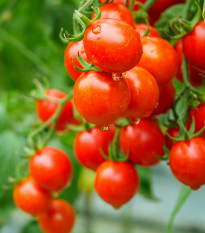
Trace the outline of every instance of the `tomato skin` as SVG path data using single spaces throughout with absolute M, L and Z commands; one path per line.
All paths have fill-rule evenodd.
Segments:
M 38 218 L 38 222 L 40 227 L 44 233 L 67 233 L 71 232 L 75 222 L 75 212 L 72 206 L 67 202 L 63 200 L 59 199 L 53 199 L 51 203 L 49 208 L 46 212 L 41 214 Z
M 182 41 L 183 41 L 183 51 L 188 61 L 196 68 L 204 73 L 205 73 L 205 52 L 204 54 L 205 48 L 205 23 L 204 21 L 200 21 L 194 28 L 191 32 L 184 37 Z
M 82 39 L 81 41 L 75 42 L 70 42 L 66 48 L 64 56 L 64 61 L 66 69 L 69 75 L 73 80 L 74 82 L 81 74 L 81 72 L 77 71 L 73 65 L 73 61 L 75 65 L 80 68 L 83 68 L 79 61 L 78 60 L 78 51 L 79 53 L 79 54 L 85 61 L 89 63 L 89 61 L 87 57 L 84 49 L 84 45 Z
M 141 37 L 146 33 L 147 29 L 147 24 L 144 24 L 140 23 L 142 24 L 135 24 L 135 27 L 134 25 L 135 30 L 139 33 Z M 146 36 L 151 37 L 160 37 L 160 35 L 154 27 L 150 26 L 150 30 L 148 35 Z
M 40 214 L 45 211 L 48 208 L 51 201 L 51 197 L 50 193 L 39 186 L 35 180 L 31 177 L 26 177 L 15 187 L 13 195 L 14 201 L 18 208 L 27 213 L 31 215 L 36 216 Z
M 160 38 L 154 37 L 144 37 L 142 38 L 141 38 L 143 49 L 143 54 L 141 59 L 138 65 L 146 69 L 154 76 L 157 81 L 159 86 L 165 85 L 166 84 L 171 81 L 174 76 L 175 76 L 177 69 L 178 60 L 177 55 L 175 51 L 169 43 L 165 40 Z
M 90 130 L 79 132 L 76 137 L 74 143 L 74 151 L 77 158 L 80 163 L 87 168 L 95 171 L 101 163 L 105 161 L 105 160 L 101 154 L 100 149 L 100 147 L 107 156 L 108 154 L 108 148 L 112 141 L 114 137 L 115 132 L 114 127 L 109 127 L 108 131 L 103 131 L 97 128 L 94 128 Z
M 127 109 L 128 105 L 130 101 L 130 93 L 128 85 L 124 79 L 118 82 L 113 80 L 112 75 L 108 73 L 103 73 L 91 71 L 80 76 L 78 80 L 76 81 L 73 92 L 73 97 L 75 106 L 79 113 L 85 120 L 98 126 L 107 126 L 112 123 L 120 117 L 124 115 Z
M 124 153 L 129 153 L 129 160 L 138 165 L 147 167 L 155 165 L 160 162 L 159 161 L 155 155 L 162 156 L 164 155 L 163 147 L 164 141 L 164 137 L 161 132 L 159 128 L 153 123 L 150 121 L 145 119 L 141 119 L 139 123 L 137 124 L 130 125 L 122 129 L 121 128 L 120 139 L 120 144 L 122 148 Z
M 178 136 L 179 132 L 179 128 L 173 127 L 175 128 L 172 128 L 168 129 L 167 133 L 172 137 L 175 138 Z M 165 136 L 165 144 L 170 151 L 175 142 L 166 135 Z
M 127 82 L 130 89 L 131 94 L 131 98 L 130 103 L 126 112 L 126 116 L 127 116 L 131 119 L 144 117 L 148 117 L 153 111 L 156 107 L 159 99 L 159 89 L 156 81 L 154 77 L 146 70 L 140 67 L 137 66 L 132 69 L 124 73 L 123 72 L 123 76 Z
M 97 67 L 102 70 L 106 72 L 115 73 L 121 73 L 129 70 L 135 66 L 139 61 L 142 55 L 142 47 L 139 34 L 135 31 L 133 27 L 122 21 L 114 19 L 101 19 L 97 20 L 93 23 L 86 29 L 83 41 L 84 41 L 84 45 L 85 51 L 89 60 Z M 123 57 L 126 53 L 126 59 Z
M 101 164 L 98 168 L 96 172 L 95 181 L 95 189 L 98 194 L 103 200 L 111 205 L 116 208 L 119 208 L 124 204 L 131 200 L 137 191 L 139 187 L 139 183 L 140 183 L 138 174 L 135 168 L 131 163 L 127 162 L 123 162 L 105 161 L 105 162 Z
M 179 181 L 186 185 L 190 186 L 193 190 L 197 190 L 201 185 L 205 184 L 205 172 L 204 174 L 205 168 L 205 140 L 199 137 L 195 137 L 197 138 L 191 138 L 190 140 L 186 141 L 181 141 L 174 144 L 170 152 L 170 159 L 169 157 L 170 167 L 172 172 Z

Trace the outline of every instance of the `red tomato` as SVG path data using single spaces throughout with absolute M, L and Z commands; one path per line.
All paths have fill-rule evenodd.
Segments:
M 71 123 L 72 124 L 78 124 L 78 121 L 74 118 L 73 109 L 73 105 L 71 101 L 67 101 L 69 102 L 66 102 L 59 117 L 57 121 L 56 130 L 61 131 L 66 129 L 67 124 Z M 45 122 L 51 118 L 55 113 L 57 109 L 59 104 L 58 103 L 54 101 L 50 101 L 42 99 L 40 99 L 37 103 L 37 112 L 40 119 L 44 122 Z M 66 96 L 66 94 L 58 90 L 52 89 L 46 91 L 46 96 L 49 97 L 55 98 L 60 100 L 65 98 Z
M 177 55 L 175 51 L 172 47 L 167 41 L 160 38 L 154 37 L 143 37 L 141 39 L 143 47 L 143 54 L 141 59 L 138 65 L 149 71 L 155 78 L 160 86 L 164 85 L 171 81 L 174 76 L 175 76 L 177 69 L 178 60 L 177 59 Z
M 128 162 L 122 162 L 106 161 L 100 165 L 97 170 L 95 180 L 95 189 L 100 197 L 106 202 L 110 204 L 115 208 L 119 208 L 124 204 L 131 200 L 137 191 L 139 187 L 139 183 L 140 183 L 138 174 L 134 166 Z
M 77 135 L 74 142 L 74 151 L 77 158 L 80 163 L 84 166 L 90 169 L 95 171 L 101 163 L 105 161 L 100 151 L 100 147 L 107 156 L 108 154 L 108 148 L 112 141 L 115 133 L 114 128 L 110 127 L 107 131 L 103 131 L 97 128 L 94 128 L 90 130 L 80 132 Z
M 32 176 L 41 187 L 47 190 L 52 191 L 59 191 L 66 187 L 71 181 L 72 175 L 72 164 L 68 156 L 62 151 L 56 148 L 52 147 L 45 147 L 41 149 L 30 159 L 29 165 L 30 171 Z
M 178 136 L 179 132 L 179 128 L 169 128 L 171 129 L 167 129 L 169 130 L 167 131 L 170 136 L 174 138 L 176 138 Z M 166 135 L 165 136 L 165 144 L 170 151 L 175 142 L 172 140 Z
M 123 72 L 123 76 L 127 82 L 130 89 L 131 94 L 131 98 L 130 103 L 127 110 L 126 115 L 127 116 L 131 119 L 144 117 L 148 117 L 153 111 L 156 107 L 159 99 L 159 89 L 156 81 L 152 75 L 146 70 L 140 67 L 137 66 L 132 69 L 124 73 Z
M 75 65 L 80 68 L 83 68 L 79 61 L 78 60 L 78 53 L 85 61 L 89 63 L 89 61 L 87 57 L 84 49 L 84 45 L 82 39 L 81 41 L 75 42 L 70 42 L 66 48 L 64 56 L 64 61 L 66 69 L 69 75 L 73 80 L 74 82 L 80 76 L 81 72 L 77 71 L 73 65 L 73 61 Z
M 203 82 L 203 77 L 201 73 L 197 70 L 190 64 L 188 64 L 189 68 L 189 76 L 190 82 L 194 87 L 198 87 L 202 86 Z M 183 80 L 182 67 L 183 59 L 182 42 L 183 41 L 179 40 L 174 47 L 177 53 L 178 57 L 178 70 L 176 74 L 177 79 L 182 82 L 184 82 Z
M 75 212 L 73 208 L 69 203 L 65 201 L 60 199 L 55 199 L 57 200 L 52 200 L 51 204 L 48 210 L 44 213 L 39 216 L 38 221 L 40 227 L 44 233 L 67 233 L 71 232 L 75 222 Z
M 147 24 L 135 24 L 135 26 L 134 26 L 136 31 L 140 34 L 141 37 L 146 33 L 147 29 Z M 151 37 L 160 37 L 160 35 L 154 27 L 150 26 L 150 30 L 148 36 Z
M 104 71 L 112 73 L 121 73 L 129 70 L 135 66 L 139 61 L 142 55 L 142 47 L 139 34 L 135 30 L 133 27 L 122 21 L 114 19 L 100 19 L 91 24 L 86 30 L 83 41 L 84 41 L 85 52 L 86 52 L 88 58 L 95 66 Z M 126 59 L 124 58 L 126 54 Z
M 123 21 L 131 25 L 132 26 L 134 26 L 134 22 L 135 22 L 132 14 L 127 7 L 124 6 L 120 4 L 110 3 L 111 4 L 106 4 L 100 7 L 101 15 L 101 19 L 115 19 Z M 95 12 L 92 17 L 93 20 L 96 16 Z
M 150 121 L 145 119 L 141 119 L 139 123 L 137 124 L 130 125 L 122 129 L 120 135 L 120 144 L 125 154 L 129 152 L 129 160 L 138 165 L 143 166 L 152 166 L 158 163 L 159 161 L 156 157 L 155 155 L 161 156 L 161 158 L 164 154 L 163 147 L 164 141 L 164 137 L 160 130 L 155 124 Z
M 159 102 L 157 108 L 154 110 L 153 115 L 157 115 L 159 114 L 166 113 L 173 105 L 174 104 L 176 91 L 174 87 L 172 82 L 169 82 L 169 83 L 165 85 L 160 87 L 159 90 Z
M 35 181 L 32 177 L 29 177 L 25 178 L 15 187 L 13 195 L 14 201 L 17 206 L 23 211 L 34 216 L 36 216 L 47 210 L 51 201 L 51 196 L 49 192 L 41 188 Z
M 138 6 L 137 2 L 144 3 L 145 3 L 146 0 L 135 0 L 136 5 L 135 3 L 133 11 L 134 10 L 135 11 L 139 10 L 139 4 Z M 113 0 L 113 3 L 125 5 L 126 4 L 126 0 Z M 103 3 L 107 0 L 99 0 Z M 131 0 L 129 0 L 129 5 L 131 2 Z
M 196 68 L 204 73 L 205 73 L 205 52 L 204 54 L 205 48 L 205 23 L 204 21 L 200 21 L 194 28 L 193 31 L 186 35 L 183 39 L 183 51 L 188 61 Z
M 116 120 L 124 115 L 127 109 L 128 105 L 130 101 L 130 93 L 129 88 L 125 80 L 123 79 L 117 82 L 112 79 L 112 75 L 108 73 L 103 73 L 91 71 L 80 76 L 78 80 L 76 81 L 73 92 L 73 97 L 75 106 L 79 113 L 85 120 L 98 126 L 107 126 L 112 123 Z
M 205 184 L 205 140 L 199 137 L 195 137 L 197 138 L 191 138 L 190 140 L 186 141 L 181 141 L 174 144 L 170 152 L 170 156 L 169 160 L 170 164 L 170 167 L 173 173 L 178 180 L 184 184 L 190 186 L 192 189 L 197 190 L 201 185 Z

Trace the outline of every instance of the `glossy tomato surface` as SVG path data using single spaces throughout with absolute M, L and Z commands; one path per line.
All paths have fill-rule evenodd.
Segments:
M 123 72 L 123 76 L 127 82 L 130 89 L 131 94 L 131 98 L 130 103 L 126 112 L 126 116 L 127 116 L 131 119 L 144 117 L 148 117 L 153 111 L 156 107 L 158 103 L 159 97 L 159 89 L 156 81 L 154 77 L 146 70 L 138 66 L 137 66 L 132 69 L 124 73 Z
M 41 187 L 47 190 L 52 191 L 59 191 L 66 187 L 71 181 L 72 175 L 72 164 L 68 156 L 62 151 L 56 148 L 52 147 L 45 147 L 41 149 L 31 158 L 31 159 L 29 163 L 30 172 L 32 176 Z
M 39 216 L 38 221 L 40 227 L 44 233 L 69 233 L 72 231 L 75 221 L 76 215 L 75 217 L 75 212 L 72 206 L 67 202 L 63 200 L 59 199 L 55 199 L 54 201 L 53 199 L 48 210 L 44 213 Z
M 112 73 L 121 73 L 131 69 L 138 63 L 142 55 L 142 47 L 139 34 L 135 30 L 133 27 L 122 21 L 114 19 L 100 19 L 91 24 L 86 30 L 83 41 L 84 41 L 85 52 L 86 52 L 88 58 L 95 66 L 104 71 Z
M 120 144 L 125 154 L 129 153 L 129 160 L 138 165 L 143 166 L 148 166 L 146 167 L 152 166 L 158 163 L 159 163 L 159 161 L 156 157 L 155 155 L 162 156 L 164 155 L 163 147 L 164 141 L 164 137 L 160 130 L 155 124 L 150 121 L 142 118 L 138 124 L 133 124 L 121 129 L 120 138 Z
M 146 33 L 147 29 L 147 24 L 135 24 L 134 29 L 135 27 L 135 30 L 139 33 L 141 37 Z M 160 35 L 154 27 L 150 26 L 150 30 L 148 35 L 146 36 L 153 37 L 160 37 Z
M 170 167 L 173 173 L 178 180 L 184 184 L 190 186 L 193 190 L 199 189 L 201 185 L 205 184 L 205 172 L 204 174 L 205 168 L 205 140 L 199 137 L 195 137 L 197 138 L 191 138 L 190 140 L 186 141 L 181 141 L 174 144 L 170 152 L 170 156 L 169 160 L 170 164 Z
M 116 208 L 119 208 L 124 204 L 131 200 L 137 191 L 139 187 L 139 183 L 140 183 L 138 174 L 135 168 L 131 163 L 127 162 L 123 162 L 105 161 L 105 162 L 101 164 L 98 168 L 96 172 L 95 181 L 95 189 L 98 194 L 103 200 L 111 205 Z
M 122 78 L 121 81 L 114 81 L 111 74 L 107 73 L 103 73 L 92 71 L 81 75 L 75 84 L 73 92 L 73 97 L 75 106 L 79 113 L 85 120 L 98 126 L 107 126 L 112 123 L 120 117 L 124 116 L 130 101 L 130 93 L 129 88 L 126 81 Z
M 31 177 L 26 177 L 28 178 L 25 178 L 15 187 L 13 195 L 14 201 L 17 206 L 23 211 L 34 216 L 36 216 L 47 210 L 51 201 L 51 197 L 50 193 L 39 186 L 35 180 Z
M 160 38 L 154 37 L 144 37 L 142 38 L 141 38 L 143 49 L 143 54 L 141 59 L 138 65 L 149 71 L 154 77 L 157 81 L 158 85 L 161 86 L 166 84 L 172 80 L 172 79 L 175 75 L 177 71 L 178 65 L 177 55 L 175 51 L 169 43 L 165 40 Z

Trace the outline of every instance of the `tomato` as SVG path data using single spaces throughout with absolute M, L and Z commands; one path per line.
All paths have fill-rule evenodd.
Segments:
M 70 42 L 66 48 L 64 56 L 64 61 L 66 69 L 69 75 L 73 80 L 74 82 L 80 76 L 81 72 L 77 71 L 73 65 L 73 61 L 75 65 L 80 68 L 84 68 L 82 66 L 78 60 L 78 53 L 85 61 L 89 63 L 89 61 L 86 55 L 84 48 L 83 41 L 81 40 L 82 41 L 74 42 Z
M 60 131 L 65 130 L 67 126 L 69 123 L 74 124 L 78 124 L 78 122 L 74 117 L 73 109 L 73 105 L 71 101 L 70 100 L 65 103 L 65 104 L 59 117 L 57 121 L 56 130 Z M 58 102 L 41 99 L 37 102 L 37 112 L 40 119 L 44 122 L 48 121 L 55 113 L 59 105 Z M 65 98 L 66 96 L 66 94 L 58 90 L 52 89 L 46 91 L 46 96 L 48 97 L 55 98 L 60 100 Z
M 201 185 L 205 184 L 205 140 L 199 137 L 195 137 L 197 138 L 191 138 L 190 140 L 186 141 L 181 141 L 174 144 L 170 152 L 170 159 L 169 157 L 170 167 L 172 172 L 179 181 L 186 185 L 190 186 L 193 190 L 197 190 Z
M 203 77 L 198 70 L 196 70 L 190 63 L 188 64 L 189 68 L 189 80 L 191 84 L 195 87 L 199 87 L 203 85 Z M 182 42 L 183 41 L 179 40 L 174 47 L 177 53 L 178 57 L 178 70 L 176 74 L 177 79 L 182 82 L 184 82 L 183 79 L 182 67 L 183 59 Z
M 51 196 L 49 192 L 41 188 L 32 177 L 28 177 L 26 178 L 25 178 L 15 187 L 13 195 L 14 201 L 17 206 L 23 211 L 34 216 L 36 216 L 40 214 L 45 211 L 48 208 L 51 201 Z
M 123 76 L 127 82 L 130 89 L 131 94 L 131 98 L 130 103 L 126 112 L 126 116 L 127 116 L 131 119 L 144 117 L 148 117 L 153 111 L 156 107 L 158 102 L 159 96 L 159 89 L 156 81 L 154 77 L 146 70 L 140 67 L 137 66 L 132 69 L 124 73 L 123 72 Z
M 103 200 L 111 205 L 116 208 L 119 208 L 124 204 L 131 200 L 137 191 L 139 187 L 139 183 L 140 183 L 138 174 L 135 168 L 131 163 L 127 162 L 123 162 L 105 161 L 105 162 L 101 164 L 98 168 L 96 172 L 95 181 L 95 189 L 98 194 Z
M 164 85 L 171 81 L 174 76 L 175 76 L 177 69 L 178 60 L 177 59 L 177 55 L 175 51 L 169 43 L 165 40 L 160 38 L 154 37 L 145 37 L 141 38 L 143 49 L 143 54 L 141 59 L 138 65 L 149 71 L 155 78 L 160 86 Z
M 86 30 L 83 41 L 84 41 L 85 52 L 86 52 L 88 58 L 95 66 L 104 71 L 112 73 L 121 73 L 129 70 L 135 66 L 139 61 L 142 55 L 142 47 L 139 34 L 135 30 L 133 27 L 122 21 L 114 19 L 100 19 L 91 24 Z M 126 54 L 126 59 L 124 58 Z
M 77 135 L 74 142 L 74 151 L 77 158 L 80 163 L 84 166 L 90 169 L 95 171 L 100 164 L 105 161 L 100 151 L 100 147 L 107 156 L 108 154 L 108 148 L 112 141 L 114 137 L 115 132 L 114 127 L 109 127 L 108 131 L 103 131 L 97 128 L 94 128 L 90 130 L 80 132 Z
M 156 157 L 155 155 L 161 156 L 161 158 L 164 154 L 163 147 L 164 141 L 164 137 L 160 130 L 155 124 L 150 121 L 145 119 L 141 119 L 139 123 L 130 125 L 122 129 L 120 135 L 120 144 L 125 154 L 129 153 L 129 160 L 138 165 L 143 166 L 152 166 L 158 163 L 159 161 Z
M 170 82 L 165 85 L 160 87 L 159 90 L 159 102 L 157 108 L 154 110 L 153 115 L 157 115 L 159 114 L 166 113 L 173 105 L 174 104 L 176 91 L 174 87 L 172 82 Z
M 173 127 L 175 128 L 172 128 L 168 129 L 167 133 L 172 137 L 175 138 L 178 136 L 179 132 L 179 128 Z M 170 151 L 175 142 L 166 135 L 165 136 L 165 144 Z
M 47 190 L 52 191 L 59 191 L 66 187 L 71 181 L 72 175 L 72 164 L 68 156 L 62 151 L 56 148 L 52 147 L 45 147 L 41 149 L 31 158 L 31 159 L 29 163 L 30 172 L 32 176 L 41 187 Z
M 135 27 L 135 30 L 139 33 L 141 37 L 146 33 L 147 29 L 147 24 L 135 24 L 134 29 Z M 150 30 L 148 36 L 151 37 L 160 37 L 160 35 L 154 27 L 150 26 Z
M 189 34 L 186 35 L 183 39 L 183 51 L 188 61 L 196 68 L 202 72 L 205 73 L 205 52 L 204 54 L 205 48 L 205 23 L 204 21 L 200 21 Z
M 73 92 L 73 97 L 75 106 L 79 113 L 85 120 L 98 126 L 107 126 L 112 123 L 116 120 L 124 115 L 127 109 L 128 105 L 130 101 L 130 93 L 129 88 L 125 80 L 123 79 L 120 81 L 114 81 L 111 74 L 107 73 L 103 73 L 92 71 L 84 74 L 79 77 L 75 84 Z
M 127 7 L 124 6 L 120 4 L 110 3 L 111 4 L 106 4 L 100 7 L 101 15 L 101 19 L 115 19 L 123 21 L 131 25 L 132 26 L 134 26 L 134 22 L 135 22 L 132 14 Z M 96 17 L 96 16 L 95 12 L 92 17 L 92 19 Z
M 44 233 L 67 233 L 71 232 L 74 225 L 76 216 L 75 217 L 75 212 L 72 206 L 67 202 L 63 200 L 59 199 L 53 199 L 49 208 L 46 212 L 41 214 L 38 218 L 38 222 L 40 227 Z

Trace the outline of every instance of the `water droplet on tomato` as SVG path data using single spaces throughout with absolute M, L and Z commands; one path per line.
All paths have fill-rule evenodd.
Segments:
M 123 77 L 122 73 L 114 73 L 116 74 L 112 74 L 112 77 L 114 81 L 121 81 L 121 80 Z
M 141 119 L 139 118 L 133 120 L 133 124 L 137 124 L 135 125 L 139 124 Z
M 102 131 L 106 131 L 110 128 L 108 126 L 104 126 L 100 128 Z
M 101 26 L 99 25 L 95 25 L 92 30 L 93 33 L 97 35 L 98 34 L 101 32 Z

